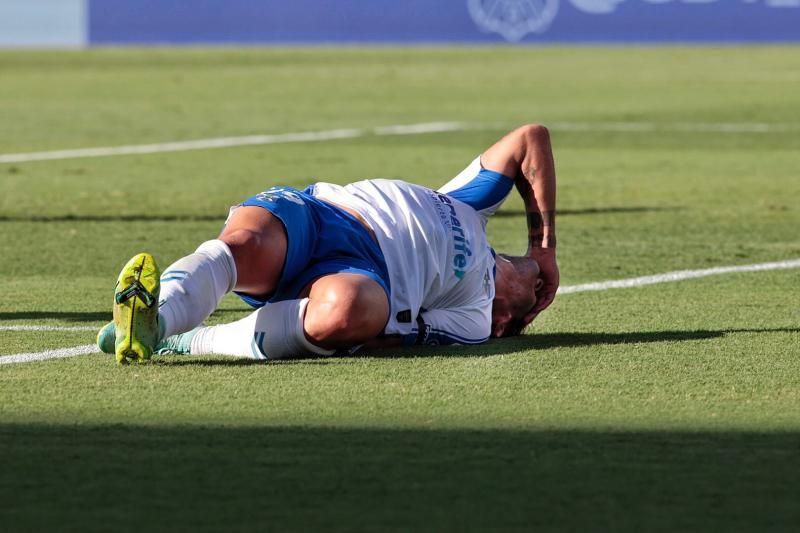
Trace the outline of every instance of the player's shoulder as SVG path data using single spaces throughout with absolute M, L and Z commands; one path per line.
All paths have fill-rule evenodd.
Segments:
M 358 191 L 364 194 L 372 196 L 376 195 L 397 198 L 411 198 L 438 194 L 433 189 L 407 181 L 398 179 L 380 178 L 372 178 L 370 179 L 354 182 L 345 187 L 352 191 Z
M 377 177 L 352 183 L 353 186 L 368 185 L 381 189 L 431 189 L 429 188 L 406 180 Z

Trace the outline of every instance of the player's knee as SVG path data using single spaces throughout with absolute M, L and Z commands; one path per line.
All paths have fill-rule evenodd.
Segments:
M 377 331 L 370 335 L 371 324 L 366 314 L 359 317 L 352 306 L 338 304 L 334 302 L 326 302 L 311 306 L 307 310 L 304 325 L 306 334 L 312 342 L 323 347 L 342 347 L 360 343 L 377 335 Z
M 249 229 L 234 229 L 221 235 L 220 240 L 222 240 L 228 245 L 232 252 L 237 263 L 243 262 L 245 257 L 254 255 L 261 244 L 261 237 L 260 233 Z
M 257 272 L 263 272 L 264 265 L 262 263 L 260 256 L 263 255 L 262 248 L 262 239 L 260 233 L 247 229 L 236 229 L 222 233 L 220 239 L 228 245 L 235 262 L 237 273 L 237 289 L 247 285 L 251 290 L 255 288 L 254 285 L 258 285 L 256 277 Z
M 237 272 L 237 290 L 251 294 L 259 295 L 271 292 L 279 279 L 286 253 L 287 243 L 285 232 L 280 222 L 261 208 L 242 207 L 224 229 L 219 239 L 227 244 L 233 256 Z M 243 216 L 236 217 L 240 211 L 244 211 Z
M 356 333 L 358 326 L 357 321 L 347 313 L 330 305 L 321 305 L 312 313 L 307 312 L 304 322 L 305 333 L 311 342 L 323 347 L 340 347 L 344 344 L 352 342 L 357 343 Z
M 367 299 L 352 298 L 348 295 L 326 294 L 323 298 L 311 299 L 307 308 L 304 323 L 305 333 L 311 342 L 325 348 L 336 348 L 347 347 L 362 343 L 376 337 L 382 330 L 385 325 L 388 314 L 388 306 L 374 305 Z

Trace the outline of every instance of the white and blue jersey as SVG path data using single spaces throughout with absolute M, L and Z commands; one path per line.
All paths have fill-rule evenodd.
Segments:
M 273 293 L 259 296 L 237 293 L 246 302 L 254 307 L 261 307 L 269 303 L 297 298 L 304 288 L 316 278 L 329 274 L 347 272 L 366 276 L 376 281 L 390 296 L 389 277 L 382 251 L 363 225 L 349 213 L 309 194 L 313 187 L 304 192 L 288 187 L 273 187 L 242 202 L 240 206 L 256 206 L 268 210 L 282 222 L 287 235 L 287 249 L 281 276 Z
M 486 225 L 489 216 L 499 208 L 513 187 L 513 179 L 496 172 L 482 169 L 479 158 L 438 191 L 401 181 L 379 179 L 363 181 L 344 186 L 319 182 L 307 191 L 315 197 L 352 209 L 361 215 L 374 232 L 384 257 L 389 279 L 390 315 L 385 331 L 386 335 L 401 335 L 407 344 L 475 344 L 485 342 L 490 337 L 492 304 L 495 292 L 494 278 L 495 258 L 486 238 Z
M 244 300 L 255 307 L 278 301 L 296 298 L 308 283 L 323 275 L 340 272 L 360 273 L 378 282 L 386 291 L 390 304 L 390 316 L 384 331 L 385 335 L 401 335 L 407 344 L 475 344 L 485 342 L 490 336 L 492 304 L 495 292 L 494 276 L 495 258 L 486 238 L 487 218 L 498 209 L 513 187 L 513 179 L 482 168 L 478 158 L 438 191 L 401 181 L 379 179 L 362 181 L 344 186 L 320 182 L 302 191 L 286 187 L 274 187 L 244 201 L 239 205 L 258 206 L 270 211 L 282 221 L 287 233 L 287 256 L 275 293 L 260 297 L 240 293 Z M 377 242 L 355 217 L 332 204 L 348 208 L 358 213 L 374 232 Z

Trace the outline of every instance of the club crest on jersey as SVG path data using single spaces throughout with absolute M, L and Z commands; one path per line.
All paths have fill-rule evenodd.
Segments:
M 466 0 L 469 13 L 476 25 L 484 31 L 497 33 L 509 41 L 519 41 L 527 34 L 544 32 L 550 25 L 558 12 L 559 0 Z

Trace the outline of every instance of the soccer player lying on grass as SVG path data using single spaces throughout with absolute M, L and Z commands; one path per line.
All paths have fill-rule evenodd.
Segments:
M 98 346 L 107 353 L 115 353 L 118 363 L 148 360 L 153 353 L 217 354 L 264 359 L 330 355 L 365 345 L 369 347 L 426 344 L 478 344 L 490 338 L 517 335 L 553 301 L 560 280 L 555 255 L 555 172 L 549 134 L 542 125 L 525 125 L 506 135 L 438 191 L 400 181 L 373 179 L 342 186 L 319 182 L 302 191 L 275 186 L 233 207 L 219 238 L 202 243 L 196 251 L 172 264 L 161 275 L 150 254 L 138 254 L 123 268 L 115 289 L 114 320 L 98 333 Z M 487 219 L 501 205 L 515 184 L 525 202 L 530 242 L 526 256 L 495 255 L 486 238 Z M 211 327 L 199 327 L 230 290 L 258 310 L 240 321 Z

